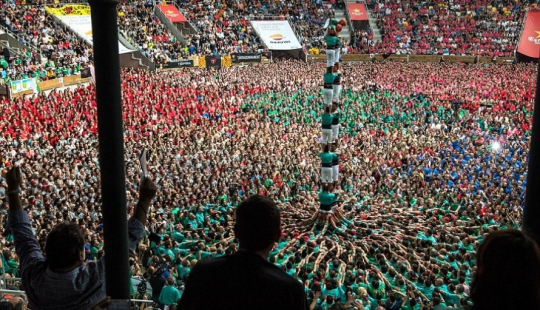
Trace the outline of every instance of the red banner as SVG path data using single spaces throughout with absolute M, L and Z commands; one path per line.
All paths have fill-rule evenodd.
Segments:
M 182 14 L 174 5 L 167 4 L 165 5 L 157 5 L 158 7 L 161 11 L 170 21 L 175 23 L 180 22 L 187 22 L 187 20 Z
M 529 11 L 518 48 L 518 52 L 529 57 L 536 58 L 540 58 L 540 11 Z
M 351 21 L 362 21 L 369 20 L 369 18 L 365 7 L 364 4 L 358 3 L 348 3 L 347 6 L 348 11 L 349 15 Z

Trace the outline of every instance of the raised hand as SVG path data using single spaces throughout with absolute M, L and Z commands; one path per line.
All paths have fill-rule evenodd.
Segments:
M 21 172 L 19 167 L 17 167 L 13 166 L 6 174 L 6 180 L 8 187 L 8 192 L 17 190 L 20 188 L 21 182 Z
M 143 203 L 148 203 L 153 199 L 156 194 L 157 190 L 157 188 L 155 184 L 150 178 L 146 177 L 143 181 L 139 190 L 139 201 Z

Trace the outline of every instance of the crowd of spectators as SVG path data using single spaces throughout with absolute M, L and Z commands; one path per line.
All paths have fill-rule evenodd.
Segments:
M 248 195 L 257 193 L 276 199 L 282 212 L 283 233 L 269 260 L 304 283 L 315 308 L 326 309 L 335 302 L 373 310 L 380 304 L 401 304 L 403 309 L 418 309 L 420 304 L 457 305 L 466 303 L 471 278 L 475 271 L 475 251 L 489 231 L 520 226 L 525 185 L 536 66 L 524 64 L 502 66 L 488 65 L 377 63 L 358 63 L 342 65 L 342 141 L 339 148 L 341 178 L 339 212 L 345 215 L 344 219 L 314 217 L 318 210 L 320 131 L 322 99 L 319 81 L 325 66 L 290 60 L 247 68 L 233 67 L 219 71 L 195 70 L 158 73 L 128 69 L 121 71 L 125 130 L 127 212 L 133 211 L 140 179 L 138 156 L 143 147 L 149 150 L 149 173 L 160 188 L 149 214 L 148 237 L 140 246 L 138 256 L 133 261 L 133 275 L 145 278 L 152 284 L 152 295 L 133 289 L 134 296 L 159 301 L 163 277 L 174 276 L 180 289 L 196 261 L 232 253 L 237 249 L 231 230 L 234 222 L 233 207 Z M 33 222 L 33 228 L 41 244 L 53 224 L 73 220 L 85 229 L 88 261 L 101 258 L 102 228 L 95 93 L 94 84 L 0 103 L 1 165 L 3 173 L 13 164 L 21 165 L 23 176 L 22 201 Z M 17 259 L 5 219 L 6 183 L 0 177 L 3 265 L 12 275 L 17 271 Z
M 65 26 L 51 15 L 46 13 L 43 5 L 17 5 L 12 2 L 2 2 L 0 6 L 1 10 L 0 17 L 0 24 L 16 35 L 28 47 L 20 51 L 19 55 L 11 54 L 11 59 L 6 59 L 0 65 L 3 69 L 1 74 L 4 81 L 17 80 L 29 77 L 35 77 L 43 80 L 75 74 L 90 64 L 93 58 L 91 46 L 79 38 Z
M 162 64 L 185 57 L 187 53 L 184 52 L 184 48 L 176 37 L 172 34 L 167 25 L 163 24 L 155 14 L 153 5 L 141 0 L 137 1 L 120 1 L 118 9 L 118 25 L 121 32 L 128 41 L 146 57 L 157 64 Z
M 184 34 L 185 44 L 178 40 L 153 12 L 153 4 L 147 1 L 122 1 L 119 6 L 118 24 L 123 36 L 153 62 L 160 64 L 186 57 L 206 55 L 226 55 L 237 52 L 254 52 L 263 51 L 264 47 L 248 20 L 274 18 L 289 19 L 306 51 L 316 54 L 325 52 L 324 39 L 324 26 L 328 19 L 333 17 L 336 6 L 344 7 L 342 1 L 310 1 L 306 0 L 265 2 L 248 0 L 242 1 L 197 1 L 179 0 L 175 2 L 198 32 Z M 510 1 L 475 1 L 463 0 L 450 2 L 388 1 L 369 0 L 365 2 L 377 20 L 382 36 L 382 42 L 375 42 L 372 29 L 357 29 L 351 35 L 351 42 L 343 42 L 347 53 L 391 54 L 465 55 L 513 57 L 519 36 L 529 4 Z M 28 47 L 9 59 L 0 59 L 1 75 L 5 82 L 30 77 L 36 77 L 42 80 L 79 73 L 93 60 L 91 47 L 44 10 L 43 5 L 19 5 L 9 2 L 1 3 L 0 25 L 17 35 Z
M 377 19 L 377 24 L 383 36 L 383 41 L 378 53 L 452 55 L 469 55 L 510 57 L 514 55 L 514 51 L 517 46 L 525 15 L 530 3 L 510 1 L 471 1 L 467 0 L 453 1 L 432 1 L 428 2 L 416 1 L 404 1 L 400 2 L 370 0 L 368 3 Z
M 213 2 L 189 1 L 176 1 L 200 32 L 188 38 L 197 51 L 208 54 L 212 53 L 225 54 L 237 52 L 253 52 L 263 49 L 263 46 L 250 24 L 249 20 L 281 18 L 285 19 L 289 17 L 292 25 L 298 32 L 299 38 L 306 48 L 313 47 L 321 48 L 323 44 L 324 31 L 323 27 L 328 18 L 333 16 L 333 4 L 328 2 L 300 0 L 267 2 L 263 1 L 225 1 Z
M 351 38 L 351 43 L 348 49 L 348 53 L 369 54 L 375 54 L 380 45 L 380 42 L 374 42 L 374 34 L 373 30 L 369 27 L 365 29 L 357 29 L 352 33 Z

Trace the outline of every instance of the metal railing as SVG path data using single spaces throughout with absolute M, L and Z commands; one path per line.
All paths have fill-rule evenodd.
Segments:
M 160 9 L 156 6 L 154 6 L 154 14 L 155 14 L 159 17 L 160 21 L 166 25 L 166 26 L 177 39 L 184 45 L 186 44 L 186 41 L 182 33 L 175 24 L 171 22 Z
M 351 35 L 350 36 L 350 40 L 349 44 L 352 43 L 353 36 L 355 35 L 355 31 L 354 26 L 350 17 L 349 11 L 348 8 L 347 3 L 345 3 L 345 7 L 344 10 L 347 21 Z M 369 18 L 369 12 L 368 14 L 368 20 Z M 366 11 L 367 13 L 367 9 L 366 7 Z
M 0 289 L 0 294 L 4 295 L 5 294 L 11 294 L 17 296 L 27 296 L 25 291 L 17 290 Z M 134 299 L 130 299 L 130 302 L 135 303 L 143 303 L 150 304 L 154 302 L 152 300 Z
M 194 24 L 192 22 L 188 17 L 189 17 L 183 9 L 178 5 L 176 1 L 173 2 L 173 3 L 176 8 L 177 8 L 179 12 L 181 12 L 183 16 L 184 16 L 191 28 L 195 33 L 198 33 L 200 31 L 198 27 Z
M 0 25 L 0 29 L 4 31 L 7 36 L 12 36 L 18 43 L 23 45 L 27 48 L 31 50 L 35 50 L 41 58 L 43 58 L 43 54 L 40 48 L 30 43 L 11 30 L 6 27 L 2 25 Z M 7 47 L 10 48 L 17 49 L 18 54 L 20 54 L 20 47 L 11 47 L 8 39 L 7 41 Z
M 295 34 L 297 38 L 301 45 L 303 45 L 304 38 L 300 34 L 294 25 L 294 23 L 291 19 L 289 15 L 286 15 L 287 21 L 289 22 L 290 26 Z

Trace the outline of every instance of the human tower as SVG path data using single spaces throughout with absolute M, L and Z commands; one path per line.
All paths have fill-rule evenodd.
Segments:
M 337 20 L 339 19 L 332 19 L 325 35 L 326 51 L 326 69 L 323 78 L 323 85 L 324 110 L 321 118 L 322 136 L 322 153 L 318 154 L 321 160 L 321 189 L 318 195 L 320 204 L 318 212 L 308 221 L 309 225 L 320 223 L 328 224 L 335 227 L 338 222 L 347 221 L 338 207 L 337 209 L 339 194 L 336 192 L 339 191 L 338 183 L 339 179 L 339 142 L 340 120 L 342 107 L 340 102 L 341 86 L 341 72 L 339 64 L 341 61 L 341 50 L 342 46 L 339 34 L 343 28 L 347 23 L 345 19 Z

